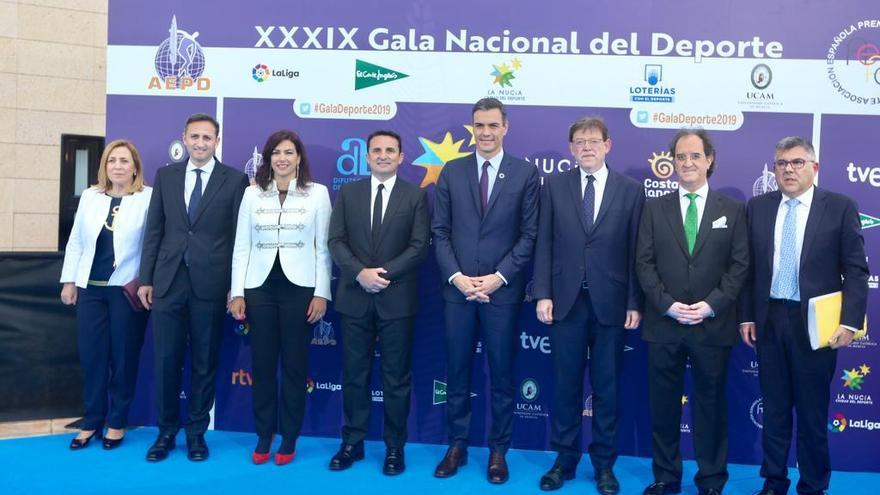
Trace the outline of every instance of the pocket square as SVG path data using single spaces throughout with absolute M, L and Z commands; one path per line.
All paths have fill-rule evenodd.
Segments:
M 712 222 L 712 229 L 726 229 L 727 227 L 727 220 L 726 216 L 722 216 Z

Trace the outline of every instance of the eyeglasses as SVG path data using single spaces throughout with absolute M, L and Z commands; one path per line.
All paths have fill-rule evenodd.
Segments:
M 786 169 L 788 165 L 791 165 L 794 170 L 799 170 L 803 168 L 806 164 L 814 162 L 813 160 L 807 160 L 799 158 L 791 160 L 778 159 L 773 162 L 776 169 L 781 170 Z
M 597 148 L 605 142 L 600 139 L 589 139 L 587 140 L 583 139 L 579 139 L 572 142 L 575 148 L 582 149 L 587 147 L 592 148 Z
M 689 153 L 691 154 L 679 153 L 681 154 L 676 154 L 674 158 L 676 162 L 680 163 L 684 163 L 689 159 L 693 162 L 699 161 L 705 158 L 705 155 L 701 153 Z

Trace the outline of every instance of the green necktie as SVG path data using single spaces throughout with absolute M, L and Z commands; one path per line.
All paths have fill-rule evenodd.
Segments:
M 696 199 L 699 195 L 696 193 L 687 193 L 685 196 L 690 200 L 686 213 L 684 227 L 688 248 L 689 255 L 693 254 L 693 251 L 697 234 L 697 225 L 698 215 L 696 203 Z

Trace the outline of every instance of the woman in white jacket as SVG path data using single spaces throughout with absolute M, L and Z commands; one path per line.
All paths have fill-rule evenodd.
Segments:
M 256 171 L 255 184 L 246 189 L 240 207 L 233 254 L 230 312 L 238 320 L 249 319 L 253 374 L 253 404 L 258 442 L 252 456 L 253 463 L 260 464 L 267 462 L 278 420 L 277 375 L 279 355 L 282 369 L 280 429 L 282 441 L 275 455 L 275 463 L 281 465 L 292 462 L 305 411 L 305 387 L 310 326 L 322 319 L 330 298 L 331 259 L 327 243 L 331 205 L 327 188 L 311 181 L 309 164 L 301 138 L 292 131 L 282 129 L 269 137 L 263 149 L 263 165 Z
M 61 297 L 63 304 L 76 305 L 79 355 L 84 376 L 84 414 L 80 432 L 68 445 L 74 450 L 85 448 L 93 437 L 104 438 L 103 448 L 114 449 L 122 442 L 130 405 L 134 395 L 139 359 L 148 313 L 134 309 L 124 292 L 124 286 L 137 278 L 142 249 L 143 231 L 152 189 L 145 186 L 139 153 L 132 143 L 124 140 L 116 140 L 107 145 L 100 161 L 97 184 L 82 193 L 66 249 L 60 281 L 63 285 Z M 102 430 L 105 424 L 108 428 L 105 435 Z

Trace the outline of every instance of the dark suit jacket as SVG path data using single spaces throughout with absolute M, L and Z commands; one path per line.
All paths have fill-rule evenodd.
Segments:
M 733 346 L 739 339 L 735 303 L 746 280 L 749 258 L 746 218 L 743 204 L 710 189 L 708 195 L 692 255 L 688 255 L 678 191 L 646 203 L 641 219 L 637 245 L 636 270 L 646 298 L 646 305 L 643 329 L 643 340 L 656 343 L 678 343 L 688 334 L 694 334 L 697 343 L 706 345 Z M 715 317 L 706 319 L 699 325 L 683 325 L 665 314 L 674 302 L 690 304 L 706 301 L 715 313 Z M 712 223 L 725 216 L 727 228 L 713 228 Z
M 217 161 L 203 193 L 194 222 L 190 225 L 184 199 L 184 184 L 187 161 L 183 161 L 162 167 L 157 171 L 144 234 L 144 245 L 140 268 L 139 279 L 143 285 L 153 285 L 155 297 L 162 297 L 168 290 L 188 248 L 189 251 L 189 272 L 193 290 L 203 299 L 225 299 L 231 283 L 231 263 L 237 216 L 243 192 L 248 185 L 248 179 L 246 175 Z
M 599 322 L 606 326 L 623 326 L 628 309 L 642 311 L 644 298 L 635 273 L 635 259 L 636 241 L 641 213 L 645 201 L 643 188 L 634 180 L 609 169 L 601 204 L 593 228 L 587 232 L 583 208 L 580 167 L 575 166 L 572 170 L 546 178 L 541 193 L 539 227 L 536 247 L 533 295 L 536 299 L 553 299 L 554 320 L 563 320 L 581 292 L 586 267 L 591 300 Z
M 837 291 L 843 291 L 842 324 L 862 329 L 866 310 L 869 275 L 857 205 L 851 198 L 816 187 L 805 230 L 799 266 L 799 282 L 801 306 L 805 323 L 809 298 Z M 757 196 L 748 202 L 747 212 L 752 260 L 749 279 L 740 301 L 739 322 L 755 322 L 759 338 L 766 321 L 773 269 L 775 223 L 782 194 L 776 191 Z
M 329 248 L 333 259 L 340 268 L 340 278 L 337 288 L 335 307 L 339 313 L 353 317 L 359 317 L 365 315 L 372 300 L 381 319 L 393 319 L 414 316 L 418 310 L 417 267 L 427 254 L 429 235 L 429 218 L 425 192 L 417 186 L 403 180 L 398 176 L 389 197 L 382 223 L 378 245 L 372 247 L 371 220 L 371 182 L 369 178 L 344 185 L 339 192 L 331 216 L 329 231 Z M 388 287 L 376 294 L 367 293 L 356 281 L 357 274 L 364 268 L 379 268 L 387 270 L 383 277 L 391 281 Z
M 539 185 L 537 169 L 534 165 L 505 153 L 496 176 L 485 217 L 481 215 L 477 160 L 474 154 L 451 161 L 444 166 L 437 184 L 432 225 L 437 259 L 444 284 L 443 297 L 448 302 L 465 302 L 465 298 L 457 288 L 445 282 L 457 271 L 467 276 L 481 276 L 500 272 L 508 282 L 490 296 L 491 304 L 520 304 L 523 300 L 525 285 L 524 271 L 532 257 L 537 230 Z

